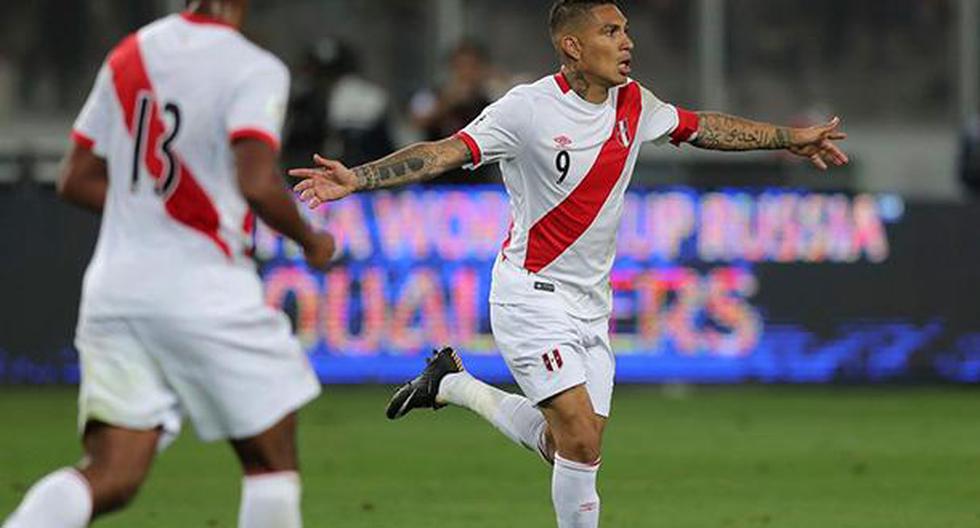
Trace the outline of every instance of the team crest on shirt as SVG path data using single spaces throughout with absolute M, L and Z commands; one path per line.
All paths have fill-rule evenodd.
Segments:
M 561 149 L 564 149 L 568 147 L 572 144 L 572 139 L 566 135 L 562 134 L 554 138 L 554 141 L 557 147 Z
M 623 119 L 618 122 L 618 129 L 619 137 L 620 141 L 623 146 L 628 148 L 630 145 L 631 137 L 630 139 L 628 125 L 626 119 Z

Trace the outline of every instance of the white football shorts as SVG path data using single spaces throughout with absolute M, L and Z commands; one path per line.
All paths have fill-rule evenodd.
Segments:
M 256 436 L 319 395 L 319 382 L 300 345 L 293 335 L 286 315 L 266 306 L 239 315 L 204 318 L 80 318 L 75 343 L 80 355 L 81 371 L 79 430 L 89 421 L 99 421 L 115 426 L 140 430 L 164 428 L 161 449 L 176 437 L 186 414 L 202 440 L 243 439 Z
M 565 312 L 557 302 L 512 304 L 490 303 L 491 322 L 494 339 L 512 374 L 526 397 L 536 405 L 549 398 L 576 386 L 584 384 L 590 397 L 594 412 L 604 417 L 609 417 L 614 382 L 615 360 L 608 334 L 608 317 L 582 319 Z

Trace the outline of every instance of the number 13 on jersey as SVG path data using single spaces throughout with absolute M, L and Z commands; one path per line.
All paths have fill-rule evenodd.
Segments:
M 154 98 L 150 92 L 139 92 L 136 107 L 134 129 L 134 150 L 131 181 L 131 191 L 135 193 L 139 186 L 140 167 L 145 164 L 147 170 L 155 182 L 155 192 L 160 196 L 166 197 L 175 187 L 180 177 L 179 162 L 172 148 L 172 144 L 180 130 L 181 120 L 181 112 L 179 107 L 171 102 L 166 103 L 163 109 L 168 119 L 161 121 Z M 161 168 L 159 160 L 164 164 Z

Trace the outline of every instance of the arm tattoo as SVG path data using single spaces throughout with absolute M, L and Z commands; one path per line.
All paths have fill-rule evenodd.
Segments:
M 699 112 L 699 127 L 696 139 L 691 144 L 704 149 L 731 151 L 758 150 L 774 150 L 788 148 L 791 144 L 790 132 L 788 128 L 753 121 L 725 114 L 709 112 Z
M 358 180 L 358 191 L 370 190 L 414 183 L 430 179 L 448 170 L 459 167 L 470 160 L 470 152 L 462 141 L 455 138 L 450 138 L 441 141 L 411 145 L 380 160 L 362 165 L 352 169 Z

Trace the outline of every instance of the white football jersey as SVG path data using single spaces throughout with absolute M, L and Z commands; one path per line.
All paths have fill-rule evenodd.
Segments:
M 625 195 L 642 142 L 689 141 L 697 131 L 697 115 L 661 101 L 634 80 L 610 90 L 608 99 L 600 104 L 589 103 L 573 91 L 561 73 L 514 88 L 457 134 L 469 147 L 473 161 L 471 169 L 487 163 L 499 162 L 512 210 L 512 225 L 495 268 L 490 302 L 513 303 L 555 294 L 570 313 L 587 318 L 607 316 L 611 310 L 611 288 L 609 282 Z
M 290 76 L 284 63 L 248 41 L 236 29 L 208 17 L 185 13 L 161 18 L 128 37 L 111 52 L 99 72 L 93 89 L 73 128 L 73 140 L 107 161 L 109 184 L 97 247 L 85 276 L 81 312 L 86 316 L 147 315 L 197 316 L 223 314 L 262 305 L 262 288 L 250 254 L 253 217 L 238 185 L 231 142 L 244 136 L 263 140 L 278 150 Z

